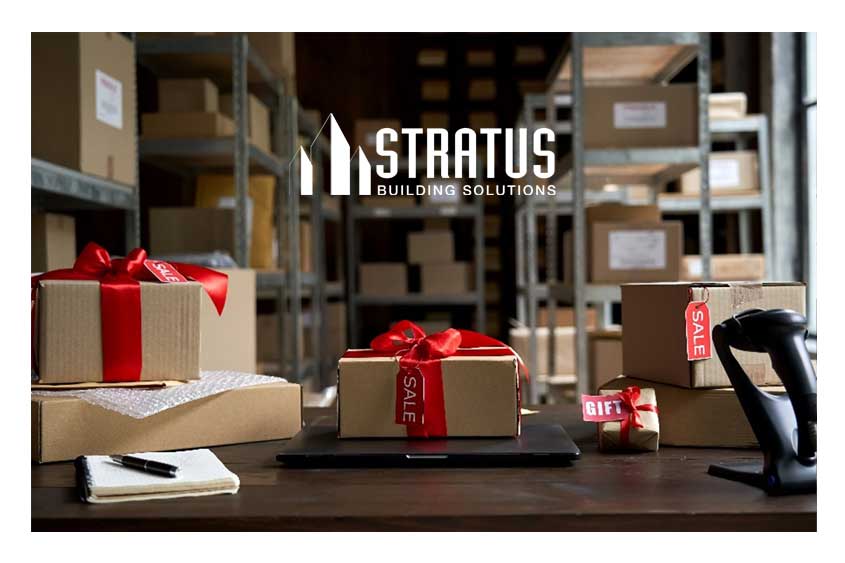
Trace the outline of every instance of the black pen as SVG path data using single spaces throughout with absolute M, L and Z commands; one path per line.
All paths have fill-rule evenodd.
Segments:
M 177 477 L 179 470 L 177 466 L 161 462 L 125 455 L 114 455 L 109 456 L 111 460 L 123 466 L 153 474 L 172 478 Z

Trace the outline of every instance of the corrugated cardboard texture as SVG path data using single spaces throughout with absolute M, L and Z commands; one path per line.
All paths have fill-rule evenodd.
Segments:
M 201 301 L 201 345 L 200 366 L 201 370 L 231 370 L 249 373 L 256 373 L 256 302 L 255 271 L 250 269 L 217 269 L 228 275 L 228 290 L 226 303 L 222 316 L 219 316 L 211 300 L 204 295 Z
M 412 264 L 443 263 L 447 263 L 454 262 L 454 236 L 451 230 L 436 230 L 416 232 L 412 232 L 408 234 L 408 261 Z
M 290 438 L 301 430 L 301 387 L 296 384 L 280 382 L 231 390 L 181 405 L 144 419 L 135 419 L 71 397 L 31 397 L 32 460 L 40 463 L 73 459 L 81 455 L 102 455 L 195 448 L 237 443 Z
M 606 451 L 622 449 L 629 450 L 657 451 L 661 441 L 661 417 L 656 412 L 648 411 L 639 411 L 640 416 L 643 427 L 639 428 L 631 425 L 629 431 L 628 442 L 624 447 L 620 441 L 621 422 L 616 421 L 599 423 L 599 447 L 602 451 Z M 641 386 L 641 392 L 640 397 L 636 404 L 641 405 L 651 404 L 662 408 L 662 404 L 658 406 L 655 390 L 650 387 Z M 614 394 L 616 390 L 601 390 L 600 395 L 609 395 Z
M 270 113 L 266 105 L 262 103 L 260 99 L 253 94 L 249 94 L 247 106 L 248 118 L 248 133 L 250 142 L 261 150 L 271 153 L 271 136 Z M 233 101 L 232 94 L 225 94 L 220 97 L 220 111 L 234 120 Z
M 584 143 L 586 148 L 592 149 L 691 146 L 698 146 L 697 86 L 684 84 L 667 86 L 651 85 L 623 87 L 589 87 L 584 89 L 584 112 L 585 118 Z M 666 126 L 662 128 L 633 128 L 627 129 L 614 127 L 614 104 L 630 102 L 664 102 L 666 106 Z
M 360 294 L 365 295 L 405 295 L 408 291 L 408 269 L 405 263 L 374 262 L 359 264 Z
M 519 380 L 515 357 L 511 356 L 493 357 L 450 357 L 442 360 L 442 370 L 448 435 L 455 437 L 476 437 L 517 436 L 519 431 L 517 394 Z M 341 359 L 339 363 L 338 388 L 339 432 L 340 438 L 373 437 L 401 437 L 407 435 L 405 426 L 395 423 L 396 378 L 399 368 L 398 357 L 370 358 Z
M 73 267 L 76 257 L 75 220 L 73 216 L 48 213 L 38 213 L 31 216 L 31 272 L 45 272 L 50 270 Z
M 220 113 L 208 112 L 175 112 L 171 113 L 142 113 L 142 137 L 147 138 L 208 138 L 233 136 L 235 132 L 234 122 L 228 117 Z
M 622 286 L 623 351 L 623 372 L 626 376 L 685 387 L 702 388 L 728 387 L 730 382 L 714 349 L 711 359 L 689 362 L 686 356 L 684 312 L 692 291 L 692 300 L 707 300 L 712 327 L 736 313 L 753 308 L 787 308 L 805 314 L 805 288 L 803 284 L 767 282 L 762 284 L 693 284 L 680 282 L 656 284 L 630 284 Z M 781 384 L 767 355 L 735 350 L 734 355 L 755 384 Z
M 719 185 L 715 182 L 711 174 L 711 193 L 717 193 L 759 190 L 758 161 L 756 151 L 725 151 L 710 153 L 710 161 L 735 161 L 738 167 L 738 172 L 735 183 Z M 696 168 L 681 175 L 679 182 L 681 193 L 690 194 L 700 194 L 701 177 L 700 168 Z
M 680 264 L 683 251 L 683 224 L 679 221 L 667 221 L 657 224 L 625 223 L 608 223 L 600 222 L 592 224 L 591 241 L 591 269 L 590 281 L 597 283 L 612 283 L 664 281 L 677 281 L 680 277 Z M 637 269 L 631 270 L 611 269 L 609 261 L 609 237 L 611 232 L 623 230 L 628 231 L 652 231 L 661 230 L 665 232 L 666 241 L 665 256 L 665 268 L 659 269 Z
M 622 377 L 605 384 L 604 389 L 623 389 L 629 385 L 648 386 L 654 388 L 659 402 L 661 435 L 660 440 L 663 445 L 676 446 L 711 447 L 757 447 L 758 443 L 738 400 L 732 388 L 700 389 L 687 389 Z M 767 387 L 765 391 L 775 394 L 784 394 L 784 387 Z
M 234 210 L 217 208 L 170 207 L 172 208 L 149 208 L 149 225 L 150 251 L 153 256 L 184 253 L 197 253 L 222 251 L 234 256 L 234 242 L 233 238 Z
M 765 256 L 761 254 L 724 254 L 724 255 L 711 255 L 711 272 L 710 281 L 762 281 L 765 276 Z M 682 258 L 681 279 L 688 281 L 701 281 L 702 267 L 700 255 L 689 255 Z
M 118 33 L 38 33 L 31 36 L 31 111 L 31 142 L 32 156 L 63 166 L 131 186 L 135 186 L 137 161 L 135 107 L 135 56 L 133 43 Z M 121 83 L 121 102 L 122 124 L 118 128 L 97 119 L 96 78 L 98 70 Z
M 399 120 L 387 119 L 359 119 L 355 121 L 355 133 L 353 151 L 354 153 L 354 148 L 359 146 L 366 150 L 367 157 L 371 160 L 377 160 L 381 158 L 376 151 L 376 136 L 378 131 L 383 128 L 393 129 L 398 135 L 398 140 L 394 143 L 385 143 L 385 148 L 391 150 L 401 153 L 402 147 L 401 124 Z
M 570 375 L 576 373 L 575 360 L 575 327 L 556 327 L 554 331 L 555 337 L 555 356 L 554 373 L 549 374 L 549 332 L 547 327 L 538 327 L 536 331 L 537 341 L 537 365 L 536 369 L 537 375 L 543 376 L 552 375 Z M 512 328 L 509 332 L 510 343 L 512 347 L 526 363 L 530 361 L 529 346 L 530 328 Z
M 186 79 L 158 79 L 158 110 L 163 113 L 182 112 L 216 112 L 220 111 L 219 95 L 217 86 L 208 79 L 198 78 L 190 78 Z
M 589 346 L 590 360 L 589 364 L 590 378 L 590 392 L 596 392 L 601 386 L 622 374 L 623 370 L 623 363 L 622 330 L 616 331 L 603 331 L 589 334 Z
M 96 381 L 102 381 L 102 338 L 99 282 L 90 281 L 43 281 L 38 292 L 38 363 L 40 383 L 66 383 Z M 200 341 L 200 298 L 207 299 L 199 283 L 164 284 L 141 282 L 142 324 L 142 363 L 141 380 L 180 380 L 197 379 L 199 375 Z
M 575 326 L 574 308 L 570 307 L 556 307 L 554 317 L 556 326 Z M 588 306 L 586 318 L 587 320 L 586 325 L 588 330 L 594 329 L 597 325 L 597 310 Z M 537 326 L 547 326 L 548 322 L 548 310 L 544 305 L 540 305 L 537 311 Z
M 466 262 L 452 262 L 450 263 L 425 263 L 421 265 L 421 290 L 423 294 L 432 295 L 459 294 L 471 291 L 473 276 L 473 265 Z

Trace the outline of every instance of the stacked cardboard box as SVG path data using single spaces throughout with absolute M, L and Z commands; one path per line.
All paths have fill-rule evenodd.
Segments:
M 443 229 L 408 233 L 408 259 L 411 264 L 419 265 L 421 272 L 421 293 L 427 295 L 446 295 L 470 292 L 473 281 L 472 263 L 455 261 L 454 238 L 452 231 Z
M 32 214 L 31 223 L 31 272 L 39 272 L 72 267 L 76 258 L 75 220 L 72 216 L 48 213 Z
M 711 192 L 716 195 L 743 192 L 750 192 L 759 191 L 758 159 L 756 151 L 749 151 L 730 151 L 714 152 L 710 154 L 709 165 L 709 179 Z M 686 194 L 700 194 L 701 175 L 699 167 L 680 175 L 680 192 Z
M 759 281 L 765 278 L 765 256 L 761 254 L 724 254 L 724 255 L 711 255 L 711 270 L 710 281 Z M 701 257 L 697 255 L 689 255 L 682 258 L 681 279 L 688 281 L 700 281 L 702 277 L 702 268 Z
M 220 112 L 219 101 L 219 94 L 217 86 L 207 79 L 160 79 L 158 85 L 159 113 L 142 113 L 141 130 L 143 138 L 160 138 L 225 137 L 235 135 L 235 124 L 231 119 Z

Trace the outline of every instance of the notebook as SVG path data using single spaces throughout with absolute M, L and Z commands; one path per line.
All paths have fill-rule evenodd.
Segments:
M 80 498 L 86 503 L 107 503 L 202 496 L 221 494 L 236 494 L 239 488 L 239 477 L 233 473 L 208 449 L 187 450 L 189 451 L 136 453 L 131 455 L 175 465 L 180 468 L 179 475 L 174 478 L 159 476 L 123 466 L 114 462 L 107 456 L 82 456 L 75 461 Z

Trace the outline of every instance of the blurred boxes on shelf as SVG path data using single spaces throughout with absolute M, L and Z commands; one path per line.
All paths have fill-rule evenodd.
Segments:
M 378 195 L 373 195 L 369 196 L 360 196 L 359 201 L 362 206 L 370 208 L 383 208 L 387 209 L 396 208 L 407 208 L 416 207 L 416 199 L 412 196 L 400 196 Z
M 120 34 L 112 32 L 93 32 L 89 33 L 37 33 L 31 35 L 31 157 L 131 186 L 136 184 L 137 168 L 135 54 L 133 42 Z
M 445 66 L 447 61 L 447 49 L 442 49 L 428 48 L 419 50 L 417 54 L 417 65 L 423 67 L 436 67 Z
M 184 138 L 205 138 L 230 137 L 235 134 L 235 124 L 231 119 L 221 113 L 213 112 L 180 112 L 178 113 L 144 113 L 141 117 L 142 138 L 149 139 Z
M 753 151 L 725 151 L 723 152 L 711 152 L 709 163 L 709 179 L 711 192 L 715 194 L 742 191 L 752 191 L 759 190 L 757 153 Z M 700 194 L 701 178 L 700 168 L 696 168 L 681 175 L 679 183 L 681 193 L 690 194 Z
M 258 97 L 252 94 L 248 94 L 248 98 L 246 106 L 247 112 L 247 129 L 249 141 L 256 147 L 267 153 L 271 153 L 271 127 L 270 110 Z M 220 111 L 234 121 L 233 97 L 232 94 L 225 94 L 220 97 Z
M 463 181 L 458 179 L 446 180 L 442 180 L 431 178 L 426 178 L 420 183 L 429 187 L 426 193 L 422 197 L 422 205 L 457 205 L 461 204 L 463 195 L 462 192 Z
M 449 125 L 449 114 L 445 112 L 439 112 L 427 111 L 421 113 L 420 120 L 420 124 L 423 129 L 439 128 L 448 129 Z M 422 146 L 421 144 L 418 149 Z
M 444 101 L 449 99 L 450 91 L 450 84 L 448 80 L 423 80 L 420 89 L 420 98 L 424 101 Z
M 218 251 L 234 256 L 234 210 L 230 208 L 154 207 L 149 209 L 149 231 L 150 253 L 153 257 L 187 253 L 204 253 Z
M 36 301 L 37 321 L 35 329 L 39 383 L 103 382 L 103 343 L 100 281 L 82 281 L 50 280 L 40 282 Z M 142 366 L 140 381 L 198 379 L 200 368 L 200 313 L 201 299 L 207 299 L 200 283 L 160 283 L 140 282 Z
M 739 119 L 746 116 L 747 108 L 747 97 L 745 93 L 741 92 L 729 92 L 725 93 L 711 93 L 708 98 L 709 116 L 710 120 L 731 119 Z
M 328 356 L 334 362 L 348 349 L 347 340 L 346 304 L 342 302 L 327 302 L 326 307 L 326 314 L 323 321 L 326 327 L 327 340 L 323 345 L 323 354 Z M 304 339 L 304 350 L 306 357 L 313 357 L 314 353 L 313 339 L 309 336 L 312 324 L 312 316 L 310 311 L 304 311 L 303 316 L 303 325 L 305 330 Z
M 302 390 L 298 384 L 280 382 L 233 389 L 179 405 L 149 417 L 139 419 L 102 408 L 77 397 L 32 395 L 31 400 L 31 460 L 38 463 L 71 460 L 81 455 L 104 455 L 195 448 L 249 442 L 291 438 L 302 428 Z
M 575 312 L 573 307 L 556 307 L 554 317 L 554 326 L 575 326 Z M 586 313 L 586 326 L 588 330 L 592 330 L 596 328 L 597 324 L 597 310 L 588 306 Z M 548 308 L 544 305 L 539 305 L 537 311 L 537 326 L 547 326 L 549 317 Z
M 31 215 L 31 272 L 45 272 L 51 270 L 73 267 L 77 256 L 76 245 L 75 220 L 73 216 L 50 213 L 36 213 Z
M 713 349 L 711 358 L 688 361 L 685 312 L 690 301 L 705 302 L 709 312 L 710 326 L 704 328 L 709 336 L 713 326 L 744 310 L 756 308 L 764 309 L 785 308 L 805 314 L 805 285 L 797 282 L 766 282 L 754 284 L 731 284 L 714 282 L 694 283 L 679 282 L 675 283 L 638 283 L 622 285 L 623 363 L 623 373 L 629 377 L 691 388 L 723 387 L 730 386 L 730 381 Z M 756 385 L 776 385 L 781 382 L 772 367 L 768 355 L 736 350 L 734 354 Z
M 495 79 L 470 79 L 468 87 L 468 99 L 473 100 L 485 101 L 495 99 L 497 92 Z
M 359 293 L 363 295 L 380 296 L 399 296 L 408 294 L 408 268 L 405 263 L 387 262 L 371 262 L 359 264 L 359 282 L 360 286 Z
M 696 447 L 732 447 L 737 448 L 756 447 L 758 443 L 733 389 L 729 387 L 724 387 L 709 389 L 686 389 L 671 385 L 656 383 L 625 377 L 620 377 L 605 384 L 602 388 L 606 390 L 620 390 L 632 385 L 653 388 L 659 401 L 660 435 L 660 445 Z M 765 388 L 767 392 L 779 395 L 784 393 L 784 387 L 774 386 Z
M 536 331 L 537 349 L 537 365 L 534 369 L 538 376 L 570 375 L 576 373 L 575 360 L 575 327 L 555 327 L 554 332 L 555 337 L 554 350 L 554 373 L 549 374 L 549 331 L 547 327 L 537 327 Z M 526 327 L 510 328 L 509 334 L 511 346 L 525 362 L 531 362 L 530 349 L 530 328 Z
M 201 321 L 200 369 L 205 370 L 229 370 L 256 374 L 257 363 L 256 356 L 256 272 L 251 269 L 228 269 L 216 269 L 228 275 L 228 289 L 225 306 L 222 315 L 218 314 L 211 300 L 205 296 L 201 299 Z
M 295 86 L 296 65 L 295 36 L 294 32 L 249 32 L 247 35 L 250 45 L 255 48 L 272 73 L 278 78 L 285 79 L 287 86 Z M 291 94 L 295 94 L 295 88 L 289 88 Z
M 697 147 L 699 143 L 698 134 L 698 94 L 696 85 L 679 84 L 666 86 L 652 85 L 617 87 L 588 87 L 584 89 L 584 147 L 590 149 L 677 147 Z
M 354 144 L 351 148 L 352 153 L 359 146 L 364 150 L 368 159 L 372 161 L 382 159 L 376 151 L 377 147 L 377 134 L 380 129 L 386 128 L 394 130 L 397 135 L 397 141 L 391 143 L 386 140 L 384 149 L 393 150 L 401 154 L 402 147 L 401 124 L 399 120 L 391 119 L 357 119 L 355 122 L 355 131 Z
M 497 128 L 497 114 L 493 112 L 470 112 L 468 119 L 469 124 L 469 128 L 478 131 L 483 128 Z
M 220 111 L 219 94 L 218 88 L 211 80 L 204 78 L 164 79 L 158 79 L 158 112 L 165 113 L 200 112 L 215 113 Z
M 421 293 L 427 295 L 447 295 L 468 293 L 472 291 L 473 281 L 473 264 L 466 262 L 443 262 L 439 263 L 421 263 Z
M 709 280 L 716 281 L 759 281 L 765 279 L 765 256 L 761 254 L 724 254 L 724 255 L 711 255 L 711 274 Z M 703 268 L 700 255 L 687 255 L 682 258 L 681 279 L 687 281 L 701 281 Z
M 412 232 L 408 233 L 408 262 L 412 264 L 421 264 L 455 262 L 454 236 L 451 230 L 443 230 L 436 230 Z
M 590 374 L 589 391 L 593 394 L 606 383 L 622 374 L 623 366 L 622 330 L 618 328 L 589 332 L 589 370 Z

